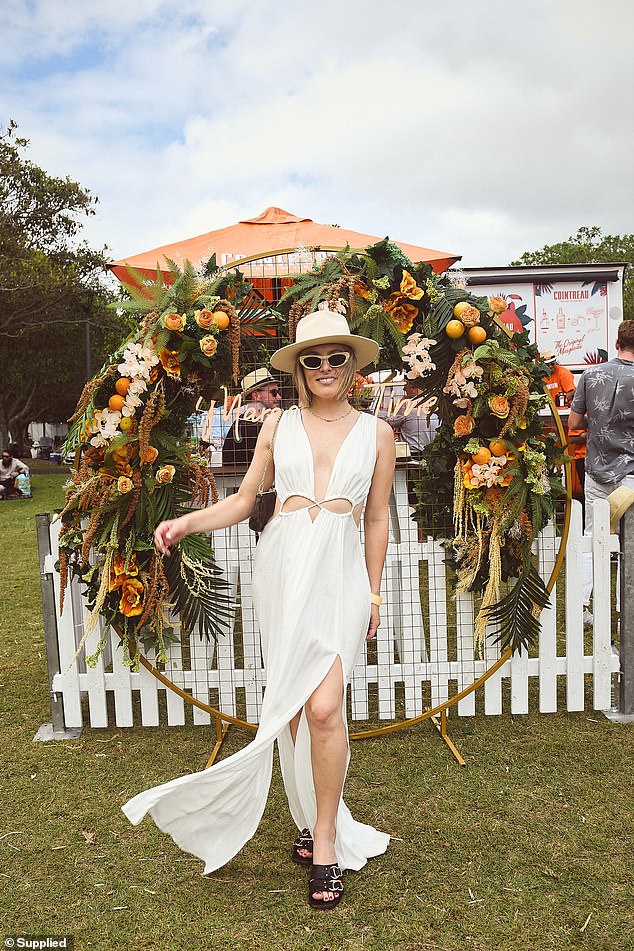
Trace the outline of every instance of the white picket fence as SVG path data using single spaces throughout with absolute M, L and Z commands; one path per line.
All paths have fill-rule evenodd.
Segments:
M 482 659 L 475 655 L 473 637 L 474 604 L 471 595 L 455 595 L 447 583 L 444 547 L 430 539 L 420 542 L 407 503 L 405 470 L 397 470 L 391 507 L 391 532 L 382 588 L 382 622 L 376 642 L 365 644 L 350 683 L 349 706 L 351 720 L 403 720 L 445 702 L 483 675 L 500 657 L 496 645 L 487 643 Z M 565 585 L 565 630 L 557 631 L 554 588 L 550 606 L 542 614 L 538 652 L 531 657 L 524 651 L 507 660 L 476 692 L 471 692 L 451 708 L 462 716 L 473 716 L 477 709 L 489 715 L 528 713 L 529 707 L 543 712 L 578 711 L 590 706 L 599 710 L 611 707 L 613 677 L 619 670 L 619 656 L 611 646 L 611 552 L 618 550 L 618 537 L 610 535 L 608 503 L 595 502 L 594 538 L 582 536 L 580 503 L 574 502 L 564 565 L 561 577 Z M 121 726 L 184 725 L 187 709 L 192 709 L 193 723 L 208 724 L 211 717 L 162 684 L 143 667 L 136 673 L 124 666 L 118 636 L 108 632 L 106 649 L 94 668 L 87 667 L 83 654 L 72 662 L 84 630 L 86 607 L 77 584 L 72 582 L 62 613 L 56 615 L 59 668 L 52 678 L 52 693 L 62 696 L 65 727 L 81 727 L 87 718 L 92 727 Z M 171 648 L 164 674 L 172 682 L 202 702 L 257 724 L 266 680 L 251 599 L 252 534 L 244 523 L 213 536 L 214 551 L 230 582 L 237 609 L 226 634 L 216 643 L 203 641 L 196 635 Z M 593 630 L 584 633 L 582 614 L 582 551 L 591 549 L 594 565 Z M 549 578 L 560 542 L 552 523 L 541 535 L 537 547 L 541 576 Z M 53 573 L 57 604 L 60 580 L 53 567 L 57 557 L 58 523 L 50 526 L 51 554 L 45 558 L 44 571 Z M 85 654 L 93 653 L 102 633 L 98 628 L 87 637 Z M 558 678 L 565 678 L 565 700 L 558 692 Z M 585 692 L 588 674 L 592 684 L 591 702 Z M 229 492 L 233 487 L 229 479 L 221 488 Z

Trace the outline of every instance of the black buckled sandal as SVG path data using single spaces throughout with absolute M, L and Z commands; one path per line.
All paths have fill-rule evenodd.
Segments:
M 313 840 L 309 829 L 305 828 L 299 834 L 293 844 L 291 859 L 297 864 L 303 866 L 312 866 Z M 300 849 L 311 853 L 309 857 L 300 854 Z
M 334 908 L 341 900 L 343 893 L 343 886 L 342 873 L 338 863 L 328 865 L 313 865 L 311 878 L 309 884 L 309 890 L 308 899 L 310 906 L 316 909 L 327 909 Z M 330 899 L 318 898 L 313 897 L 316 892 L 330 892 L 334 896 Z

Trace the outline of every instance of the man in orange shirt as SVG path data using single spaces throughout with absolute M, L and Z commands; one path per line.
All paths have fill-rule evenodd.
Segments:
M 557 363 L 556 356 L 552 350 L 546 350 L 540 354 L 542 360 L 549 368 L 551 375 L 544 383 L 556 405 L 562 405 L 558 399 L 559 394 L 563 394 L 563 398 L 565 402 L 563 405 L 570 406 L 575 393 L 575 388 L 574 377 L 571 371 Z

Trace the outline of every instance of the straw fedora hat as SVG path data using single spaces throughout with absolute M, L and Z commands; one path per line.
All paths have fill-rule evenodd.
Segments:
M 275 383 L 277 382 L 271 375 L 266 367 L 260 367 L 247 374 L 241 381 L 241 390 L 242 396 L 246 396 L 253 391 L 269 383 Z
M 556 362 L 556 355 L 552 349 L 548 349 L 541 352 L 540 356 L 542 361 L 548 364 Z
M 270 361 L 273 368 L 292 374 L 298 355 L 310 347 L 325 344 L 342 344 L 352 349 L 356 356 L 358 369 L 364 367 L 374 361 L 379 351 L 379 347 L 375 340 L 351 333 L 347 319 L 341 314 L 325 309 L 319 309 L 300 320 L 297 326 L 295 343 L 283 347 L 274 353 Z
M 634 502 L 634 490 L 628 488 L 624 486 L 620 486 L 614 490 L 607 496 L 607 500 L 610 506 L 610 528 L 611 534 L 615 533 L 619 522 L 622 516 Z

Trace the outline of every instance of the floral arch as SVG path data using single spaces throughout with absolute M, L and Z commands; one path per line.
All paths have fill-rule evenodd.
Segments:
M 237 267 L 217 270 L 214 257 L 199 271 L 187 261 L 182 269 L 171 262 L 167 284 L 160 273 L 154 282 L 130 270 L 129 299 L 122 307 L 134 318 L 131 333 L 96 376 L 86 384 L 73 417 L 65 448 L 76 452 L 76 467 L 67 486 L 59 545 L 62 600 L 70 573 L 86 586 L 90 611 L 86 635 L 101 617 L 120 634 L 127 663 L 138 667 L 140 653 L 154 647 L 159 662 L 176 634 L 168 619 L 171 611 L 179 614 L 182 634 L 197 630 L 203 638 L 217 638 L 230 609 L 229 592 L 205 535 L 189 536 L 165 559 L 154 549 L 153 530 L 157 522 L 217 499 L 215 481 L 205 456 L 183 437 L 185 423 L 200 399 L 219 399 L 222 388 L 237 384 L 242 367 L 264 362 L 280 340 L 293 339 L 298 321 L 321 301 L 346 310 L 353 331 L 375 338 L 382 348 L 375 368 L 404 373 L 434 403 L 440 431 L 413 474 L 417 503 L 412 514 L 425 533 L 446 539 L 447 557 L 456 570 L 457 589 L 481 594 L 475 635 L 481 646 L 488 626 L 504 647 L 515 650 L 534 641 L 539 629 L 539 613 L 549 594 L 533 563 L 531 544 L 553 513 L 554 500 L 562 493 L 560 441 L 545 428 L 542 412 L 550 403 L 542 384 L 547 373 L 525 331 L 511 334 L 495 317 L 507 307 L 505 299 L 475 297 L 452 276 L 437 276 L 428 264 L 411 262 L 388 239 L 363 250 L 343 249 L 293 277 L 276 305 L 267 301 Z

